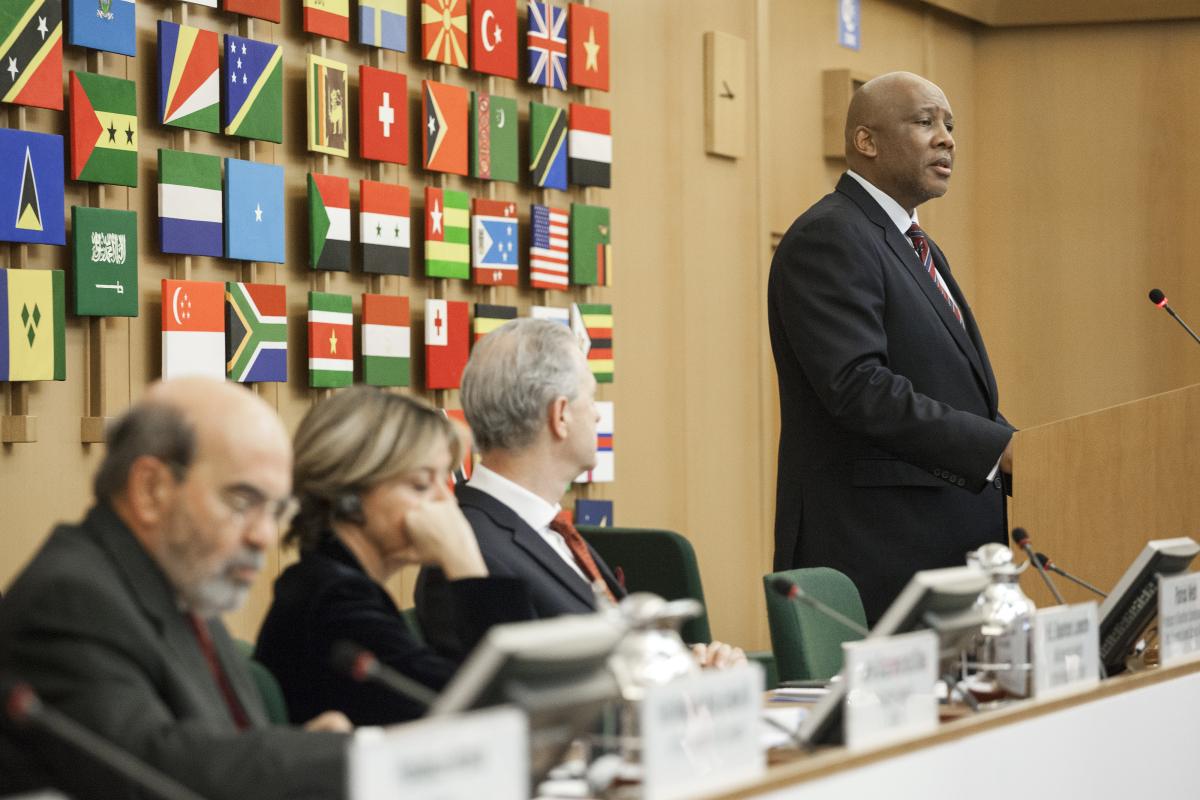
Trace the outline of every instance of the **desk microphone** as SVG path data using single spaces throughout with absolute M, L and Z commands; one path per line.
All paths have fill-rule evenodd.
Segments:
M 83 754 L 92 761 L 152 795 L 165 800 L 204 800 L 201 796 L 120 748 L 110 743 L 72 719 L 44 705 L 28 683 L 16 681 L 5 681 L 0 696 L 5 716 L 20 728 L 33 728 Z
M 360 683 L 374 682 L 417 703 L 424 708 L 430 707 L 437 700 L 437 694 L 427 687 L 380 662 L 374 653 L 347 640 L 340 640 L 334 644 L 331 650 L 331 662 L 334 669 Z
M 1152 303 L 1158 307 L 1162 308 L 1186 330 L 1193 340 L 1200 344 L 1200 338 L 1177 314 L 1168 304 L 1168 300 L 1162 291 L 1158 287 L 1149 291 L 1149 298 Z
M 834 620 L 860 636 L 865 637 L 869 635 L 869 630 L 857 622 L 818 600 L 803 590 L 795 583 L 782 577 L 778 577 L 772 580 L 772 588 L 778 593 L 790 601 L 798 601 L 812 608 L 822 615 Z
M 1037 558 L 1037 554 L 1033 551 L 1029 535 L 1024 528 L 1018 527 L 1013 529 L 1011 536 L 1014 543 L 1024 550 L 1028 558 L 1033 564 L 1059 605 L 1066 603 L 1044 569 L 1041 561 Z
M 1037 561 L 1046 569 L 1051 571 L 1077 584 L 1102 597 L 1107 597 L 1107 594 L 1088 582 L 1082 579 L 1068 573 L 1062 569 L 1044 553 L 1038 552 L 1036 556 Z

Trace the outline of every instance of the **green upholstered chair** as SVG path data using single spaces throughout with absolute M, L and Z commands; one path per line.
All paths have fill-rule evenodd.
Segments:
M 290 720 L 282 690 L 275 676 L 262 664 L 253 658 L 254 647 L 251 643 L 235 638 L 235 642 L 247 661 L 250 672 L 263 703 L 269 721 L 278 724 L 288 724 Z
M 865 614 L 857 588 L 845 574 L 830 568 L 818 567 L 777 572 L 766 575 L 763 580 L 771 639 L 780 681 L 828 680 L 839 672 L 842 666 L 842 642 L 861 639 L 860 635 L 808 606 L 783 597 L 771 586 L 774 580 L 781 577 L 796 583 L 804 592 L 866 627 Z
M 705 603 L 704 593 L 694 548 L 684 536 L 672 531 L 652 529 L 579 526 L 580 532 L 615 572 L 619 567 L 623 574 L 626 588 L 630 592 L 645 591 L 654 593 L 668 600 L 691 598 Z M 706 607 L 702 615 L 685 623 L 681 631 L 682 638 L 689 644 L 712 642 L 712 636 Z M 768 689 L 777 685 L 774 660 L 770 652 L 748 652 L 747 657 L 763 665 Z
M 422 644 L 427 643 L 420 625 L 416 607 L 401 610 L 401 614 L 407 624 L 410 631 Z

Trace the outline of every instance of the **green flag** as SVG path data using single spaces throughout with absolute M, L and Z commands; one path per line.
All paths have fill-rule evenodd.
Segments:
M 493 95 L 483 92 L 472 92 L 470 110 L 471 147 L 470 154 L 470 170 L 472 177 L 517 183 L 518 179 L 517 105 L 514 99 Z
M 570 260 L 571 282 L 577 285 L 611 286 L 612 273 L 610 210 L 606 207 L 572 203 L 570 218 Z
M 138 260 L 136 212 L 73 206 L 71 210 L 75 299 L 74 314 L 82 316 L 138 316 Z
M 136 103 L 136 90 L 134 81 L 83 72 L 71 71 L 70 76 L 70 112 L 69 116 L 71 161 L 71 176 L 74 180 L 137 186 L 137 162 L 139 138 Z
M 469 195 L 465 192 L 454 190 L 425 187 L 425 260 L 427 277 L 466 279 L 470 278 Z

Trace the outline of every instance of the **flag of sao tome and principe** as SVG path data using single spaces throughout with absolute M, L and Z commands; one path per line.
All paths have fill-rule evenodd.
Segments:
M 359 65 L 359 97 L 360 153 L 363 158 L 401 164 L 408 164 L 408 142 L 409 141 L 407 75 L 365 65 Z
M 422 51 L 424 59 L 463 68 L 468 67 L 467 52 L 468 27 L 467 0 L 421 0 L 421 17 Z
M 225 256 L 231 259 L 283 263 L 285 259 L 284 173 L 283 166 L 225 158 L 226 187 L 225 198 Z
M 228 135 L 281 143 L 283 138 L 283 114 L 282 110 L 283 78 L 282 47 L 278 45 L 227 34 L 225 40 L 221 83 L 224 88 L 224 131 Z
M 406 276 L 410 275 L 411 231 L 410 208 L 410 192 L 407 186 L 379 182 L 362 179 L 360 183 L 360 240 L 362 251 L 362 268 L 365 273 L 389 274 Z
M 572 85 L 609 92 L 609 13 L 574 2 L 568 5 L 568 37 L 570 45 L 568 77 Z
M 518 168 L 517 104 L 515 99 L 495 95 L 480 91 L 472 91 L 470 102 L 470 173 L 472 177 L 516 183 L 519 179 Z
M 0 381 L 66 380 L 65 335 L 65 277 L 61 270 L 21 269 L 0 269 Z
M 0 241 L 65 245 L 64 170 L 63 136 L 55 134 L 42 134 L 0 127 L 0 237 Z
M 566 10 L 555 7 L 547 3 L 531 0 L 528 4 L 528 21 L 527 48 L 529 64 L 529 83 L 562 90 L 567 89 L 567 69 Z
M 531 214 L 530 275 L 532 288 L 567 291 L 569 282 L 569 214 L 568 210 L 532 203 Z
M 400 52 L 407 52 L 407 29 L 406 0 L 359 0 L 359 43 Z
M 516 3 L 511 0 L 474 0 L 471 4 L 471 67 L 475 71 L 516 80 L 518 76 L 518 32 Z
M 353 381 L 353 309 L 351 296 L 345 295 L 310 291 L 308 316 L 309 386 L 316 388 L 336 388 L 350 385 Z
M 428 170 L 467 176 L 468 172 L 468 118 L 469 94 L 464 88 L 427 80 L 422 80 L 422 144 L 423 166 Z
M 610 213 L 608 208 L 575 203 L 571 205 L 570 232 L 570 266 L 572 283 L 579 285 L 611 286 L 612 273 Z
M 227 377 L 231 380 L 246 383 L 287 381 L 287 320 L 286 287 L 282 285 L 227 282 L 225 297 L 226 348 L 225 352 Z
M 308 173 L 308 193 L 310 228 L 310 264 L 314 269 L 348 271 L 350 266 L 350 191 L 348 178 Z
M 565 110 L 535 102 L 530 102 L 530 172 L 535 186 L 563 190 L 567 190 L 567 115 Z
M 221 160 L 218 156 L 163 149 L 158 149 L 160 250 L 165 253 L 212 256 L 222 256 L 224 244 L 224 217 Z
M 219 133 L 219 42 L 215 32 L 161 20 L 158 24 L 159 87 L 159 122 L 165 125 Z
M 608 304 L 573 304 L 571 311 L 571 327 L 586 357 L 589 368 L 598 383 L 612 383 L 614 375 L 613 344 L 613 321 L 612 306 Z
M 228 12 L 241 14 L 277 23 L 281 22 L 280 9 L 280 0 L 224 0 L 223 7 Z
M 518 316 L 518 309 L 513 306 L 476 303 L 473 330 L 473 343 L 477 342 L 485 336 Z
M 583 472 L 575 479 L 575 483 L 612 482 L 615 478 L 615 463 L 613 446 L 614 418 L 614 404 L 610 401 L 596 401 L 595 405 L 599 418 L 597 425 L 597 435 L 596 466 L 591 470 Z
M 470 259 L 468 195 L 462 191 L 425 187 L 425 264 L 427 277 L 466 279 L 470 277 Z
M 80 316 L 138 316 L 138 267 L 137 212 L 131 211 L 73 206 L 71 210 L 75 296 L 74 313 Z
M 425 388 L 430 389 L 445 389 L 458 388 L 469 354 L 470 337 L 469 330 L 469 310 L 467 302 L 432 299 L 425 299 Z
M 132 57 L 136 55 L 136 0 L 68 0 L 70 25 L 67 30 L 67 42 L 72 45 L 121 54 Z
M 69 119 L 71 170 L 71 179 L 91 182 L 137 186 L 137 166 L 139 137 L 136 102 L 136 90 L 134 81 L 83 72 L 71 71 L 69 85 Z
M 514 202 L 477 198 L 472 201 L 471 232 L 472 270 L 473 282 L 478 285 L 492 285 L 517 286 L 519 259 L 517 207 Z
M 63 29 L 62 0 L 4 0 L 0 5 L 0 68 L 0 100 L 7 103 L 59 110 L 63 108 L 62 76 L 63 64 Z
M 350 0 L 303 0 L 303 31 L 343 41 L 349 41 L 349 8 Z
M 224 307 L 225 284 L 221 282 L 193 281 L 162 279 L 162 376 L 164 380 L 189 375 L 197 375 L 221 379 L 226 378 Z
M 568 156 L 570 181 L 576 185 L 606 187 L 611 187 L 612 145 L 610 111 L 572 102 L 569 106 L 568 141 Z
M 407 297 L 363 293 L 362 298 L 362 333 L 363 379 L 366 384 L 377 386 L 409 386 L 411 379 L 411 331 L 409 301 Z

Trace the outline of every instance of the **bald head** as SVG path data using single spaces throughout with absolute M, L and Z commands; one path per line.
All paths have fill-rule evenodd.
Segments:
M 223 381 L 199 377 L 185 377 L 157 383 L 151 386 L 139 405 L 169 409 L 179 414 L 194 434 L 201 453 L 216 448 L 227 453 L 230 449 L 263 448 L 276 450 L 281 447 L 290 453 L 289 437 L 280 419 L 269 405 L 243 386 Z

